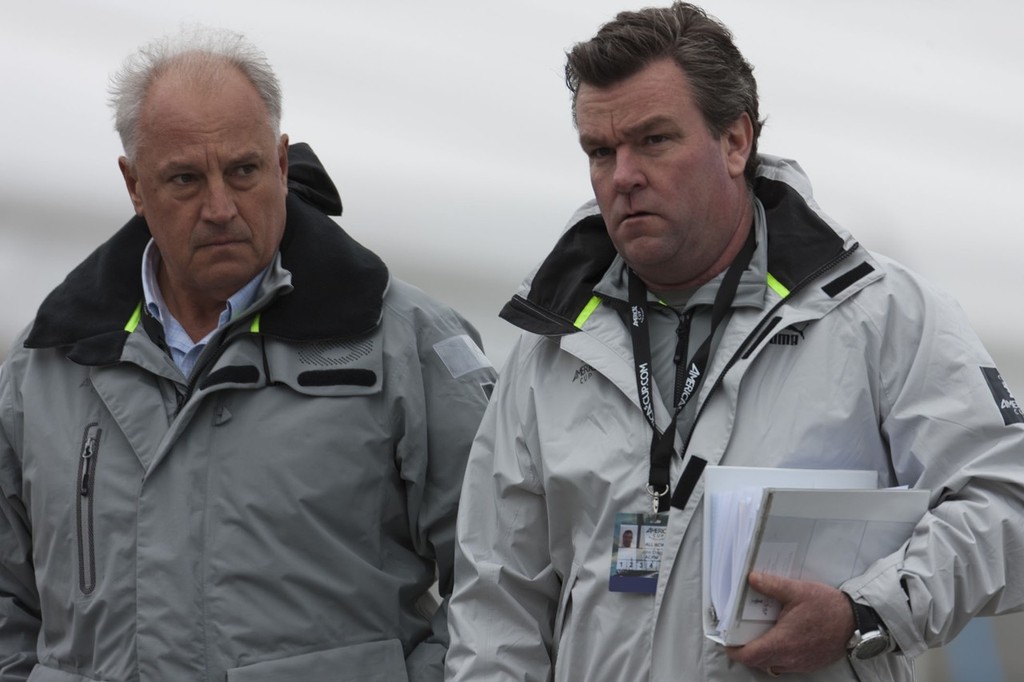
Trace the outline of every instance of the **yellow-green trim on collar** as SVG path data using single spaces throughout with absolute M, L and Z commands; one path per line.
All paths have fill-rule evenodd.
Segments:
M 597 308 L 601 302 L 601 298 L 595 295 L 591 297 L 587 304 L 579 314 L 574 322 L 574 326 L 580 330 L 589 317 Z
M 772 275 L 768 272 L 767 277 L 767 285 L 773 290 L 782 298 L 787 298 L 791 291 L 787 288 Z
M 130 318 L 123 329 L 129 333 L 133 333 L 138 326 L 141 320 L 143 303 L 141 300 L 137 305 Z

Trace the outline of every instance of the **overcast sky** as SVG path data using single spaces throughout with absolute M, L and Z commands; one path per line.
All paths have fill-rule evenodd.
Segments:
M 620 10 L 649 3 L 601 0 L 490 2 L 479 0 L 367 2 L 180 0 L 174 3 L 44 1 L 7 3 L 0 13 L 1 123 L 6 150 L 0 166 L 0 355 L 48 292 L 75 263 L 130 216 L 131 208 L 115 163 L 120 150 L 106 103 L 107 78 L 137 45 L 189 22 L 241 30 L 266 51 L 284 86 L 284 129 L 294 141 L 310 141 L 335 179 L 345 204 L 342 226 L 382 255 L 396 273 L 460 307 L 483 332 L 490 356 L 500 363 L 516 333 L 495 314 L 528 270 L 546 253 L 574 208 L 591 196 L 585 158 L 576 145 L 562 74 L 564 52 Z M 1024 388 L 1021 305 L 1024 240 L 1018 200 L 1023 183 L 1024 4 L 1009 0 L 929 1 L 718 0 L 703 5 L 733 28 L 738 44 L 755 67 L 767 122 L 760 150 L 797 159 L 812 177 L 819 203 L 869 247 L 896 257 L 944 286 L 959 299 L 1019 394 Z

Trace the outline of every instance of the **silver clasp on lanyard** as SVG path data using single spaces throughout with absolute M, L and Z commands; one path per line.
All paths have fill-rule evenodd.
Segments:
M 655 491 L 651 485 L 647 485 L 646 488 L 647 492 L 652 499 L 652 514 L 658 514 L 660 505 L 660 498 L 669 493 L 669 487 L 667 483 L 662 491 Z

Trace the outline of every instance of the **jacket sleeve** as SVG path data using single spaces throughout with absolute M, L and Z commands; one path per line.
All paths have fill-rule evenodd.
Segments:
M 553 628 L 561 581 L 552 565 L 549 547 L 548 508 L 539 471 L 533 458 L 539 454 L 535 417 L 529 397 L 531 383 L 527 373 L 515 366 L 525 344 L 521 338 L 506 365 L 471 451 L 459 514 L 455 585 L 450 612 L 451 647 L 447 659 L 447 680 L 455 682 L 486 680 L 490 682 L 542 682 L 553 677 Z
M 843 590 L 877 610 L 904 654 L 912 656 L 950 641 L 974 615 L 994 615 L 1024 609 L 1024 417 L 956 302 L 903 271 L 889 272 L 889 290 L 901 293 L 885 302 L 885 313 L 875 316 L 869 336 L 877 339 L 881 428 L 890 448 L 893 471 L 898 482 L 931 491 L 930 507 L 903 550 L 874 564 L 867 573 L 844 584 Z
M 411 326 L 417 336 L 409 354 L 415 353 L 399 380 L 404 394 L 397 456 L 401 475 L 406 487 L 408 521 L 414 544 L 419 555 L 437 565 L 437 591 L 443 602 L 431 615 L 431 633 L 408 654 L 406 664 L 410 682 L 440 682 L 443 678 L 445 656 L 448 644 L 448 601 L 452 590 L 456 516 L 466 460 L 496 378 L 494 369 L 481 350 L 481 342 L 476 330 L 452 311 L 438 306 L 416 311 Z
M 17 445 L 21 420 L 10 365 L 0 366 L 0 549 L 0 653 L 0 682 L 26 681 L 36 662 L 36 640 L 41 625 L 39 599 L 35 584 L 32 560 L 32 542 L 29 519 L 22 496 L 20 454 Z

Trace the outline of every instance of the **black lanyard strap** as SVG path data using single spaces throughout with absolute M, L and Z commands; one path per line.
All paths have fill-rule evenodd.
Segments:
M 648 320 L 647 288 L 633 270 L 629 269 L 629 301 L 631 317 L 629 321 L 639 399 L 643 414 L 653 430 L 651 445 L 649 483 L 646 489 L 652 498 L 652 510 L 667 511 L 671 460 L 679 415 L 702 385 L 710 359 L 714 336 L 718 327 L 731 309 L 742 274 L 752 259 L 756 244 L 753 227 L 751 228 L 744 246 L 730 265 L 718 289 L 712 307 L 710 332 L 690 359 L 677 365 L 677 383 L 682 386 L 674 406 L 670 423 L 664 432 L 659 434 L 654 415 L 651 381 L 651 350 Z

